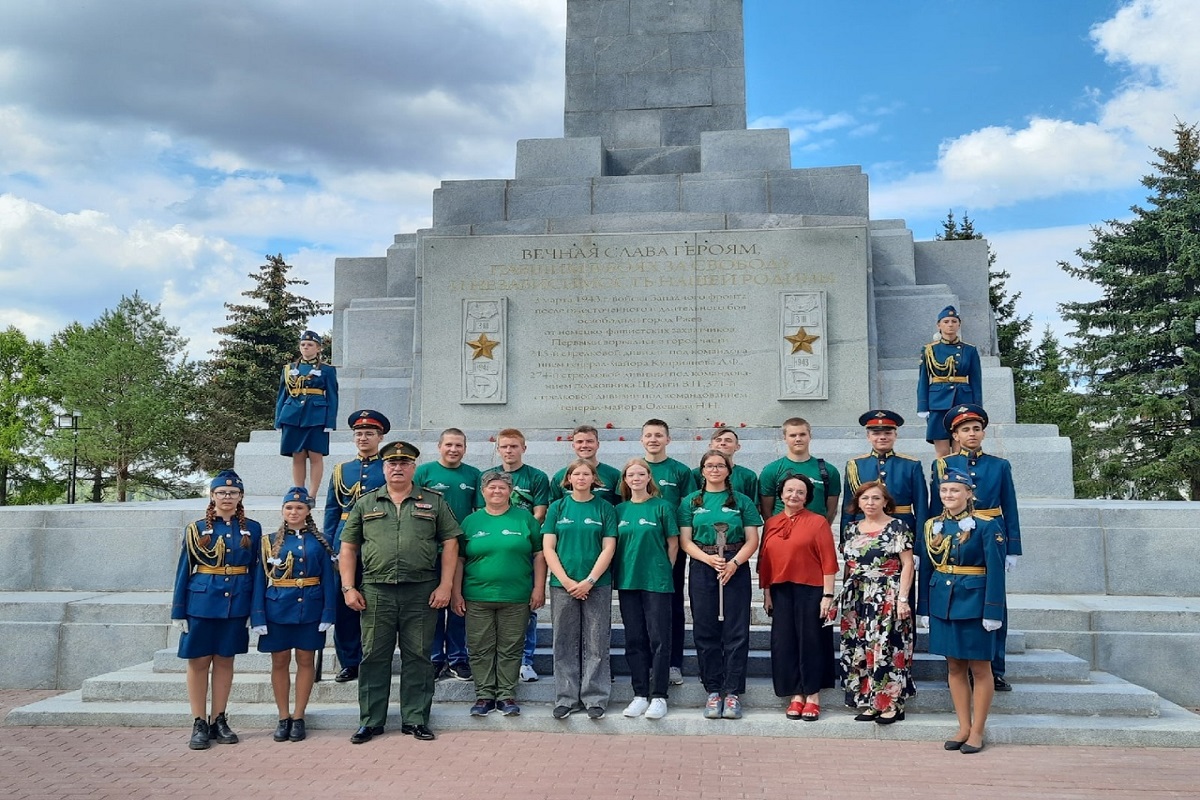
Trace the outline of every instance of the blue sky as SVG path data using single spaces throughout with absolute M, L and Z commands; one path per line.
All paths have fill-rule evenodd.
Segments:
M 0 320 L 43 339 L 73 320 L 89 321 L 134 289 L 161 306 L 201 355 L 215 344 L 213 330 L 266 253 L 282 252 L 315 297 L 332 300 L 334 257 L 383 255 L 393 235 L 429 225 L 432 191 L 441 180 L 512 177 L 516 140 L 562 135 L 564 1 L 558 0 L 363 0 L 349 4 L 214 0 L 200 4 L 123 0 L 116 4 L 0 4 Z M 748 118 L 751 127 L 789 127 L 795 167 L 859 164 L 870 174 L 874 218 L 904 218 L 918 239 L 933 238 L 948 210 L 971 215 L 1023 296 L 1018 309 L 1060 329 L 1055 303 L 1094 295 L 1096 289 L 1073 281 L 1054 266 L 1088 243 L 1090 225 L 1123 216 L 1146 195 L 1139 183 L 1155 146 L 1170 145 L 1174 120 L 1200 121 L 1200 4 L 1190 0 L 1007 0 L 1003 2 L 745 0 Z

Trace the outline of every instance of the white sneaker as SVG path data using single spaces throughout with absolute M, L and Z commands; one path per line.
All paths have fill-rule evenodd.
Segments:
M 650 706 L 650 701 L 645 697 L 635 696 L 631 703 L 624 709 L 623 716 L 632 718 L 640 716 L 645 713 Z
M 521 682 L 535 682 L 539 680 L 539 677 L 537 673 L 531 665 L 523 664 L 520 669 L 519 677 Z
M 669 685 L 683 685 L 683 676 L 680 668 L 676 667 L 669 667 Z
M 650 702 L 649 706 L 644 715 L 646 719 L 656 720 L 665 717 L 668 709 L 666 698 L 653 698 Z

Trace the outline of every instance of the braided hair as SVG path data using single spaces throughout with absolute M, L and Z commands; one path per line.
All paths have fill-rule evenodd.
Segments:
M 199 545 L 206 548 L 212 545 L 212 535 L 217 517 L 215 509 L 215 500 L 210 499 L 205 514 L 206 531 L 198 540 Z M 251 537 L 245 526 L 246 517 L 243 502 L 239 499 L 235 514 L 235 518 L 239 524 L 238 526 L 242 531 L 240 542 L 241 548 L 249 548 L 251 541 Z
M 701 478 L 705 484 L 692 500 L 693 507 L 702 507 L 707 483 L 707 478 L 703 476 L 705 463 L 710 457 L 720 457 L 725 464 L 727 471 L 725 482 L 726 498 L 722 504 L 724 508 L 737 509 L 737 505 L 731 479 L 732 473 L 732 463 L 727 455 L 719 451 L 710 449 L 702 457 L 700 462 Z

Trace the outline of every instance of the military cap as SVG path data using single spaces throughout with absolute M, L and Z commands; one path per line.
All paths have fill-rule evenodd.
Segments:
M 975 486 L 970 475 L 960 470 L 953 468 L 949 468 L 940 482 L 941 484 L 952 483 L 961 484 L 973 490 Z
M 981 405 L 967 403 L 956 406 L 945 413 L 943 420 L 943 424 L 947 433 L 952 433 L 961 424 L 971 421 L 980 421 L 985 429 L 989 423 L 988 415 Z
M 961 319 L 956 309 L 953 305 L 948 305 L 939 312 L 937 319 L 939 321 L 948 318 Z
M 903 425 L 904 421 L 903 417 L 893 411 L 882 409 L 876 409 L 867 412 L 860 416 L 858 420 L 859 424 L 868 429 L 875 428 L 897 428 Z
M 288 489 L 283 498 L 283 504 L 290 502 L 301 502 L 311 506 L 311 496 L 305 487 L 297 486 Z
M 364 427 L 375 427 L 380 429 L 381 433 L 386 434 L 390 431 L 390 423 L 387 417 L 381 413 L 377 411 L 369 409 L 363 409 L 352 413 L 347 420 L 347 424 L 349 428 L 354 429 Z
M 419 449 L 410 443 L 402 441 L 396 441 L 384 445 L 380 452 L 380 458 L 385 461 L 392 460 L 403 460 L 416 461 L 420 454 Z
M 235 471 L 231 470 L 223 470 L 216 475 L 210 483 L 210 491 L 225 487 L 231 487 L 244 492 L 244 486 L 243 482 Z
M 312 341 L 322 345 L 322 338 L 315 332 L 311 330 L 305 330 L 300 336 L 300 341 Z

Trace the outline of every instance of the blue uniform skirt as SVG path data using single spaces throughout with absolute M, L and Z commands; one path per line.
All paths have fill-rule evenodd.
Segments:
M 247 625 L 247 617 L 223 618 L 217 619 L 209 618 L 187 617 L 189 631 L 181 635 L 177 651 L 178 657 L 187 659 L 214 656 L 230 657 L 249 652 L 249 631 Z
M 280 652 L 293 649 L 312 651 L 324 649 L 326 640 L 326 633 L 318 630 L 318 623 L 284 624 L 268 622 L 268 634 L 258 637 L 257 650 L 264 653 Z
M 939 440 L 946 440 L 950 439 L 950 435 L 946 430 L 944 424 L 944 420 L 947 410 L 930 410 L 926 423 L 927 428 L 926 433 L 926 441 L 930 443 Z
M 327 455 L 330 453 L 329 434 L 322 426 L 303 427 L 284 424 L 281 428 L 281 440 L 280 453 L 284 456 L 291 456 L 295 453 L 306 451 Z
M 931 617 L 929 623 L 930 628 L 928 650 L 932 654 L 963 660 L 991 661 L 995 653 L 997 632 L 989 632 L 984 629 L 980 618 L 947 620 Z

